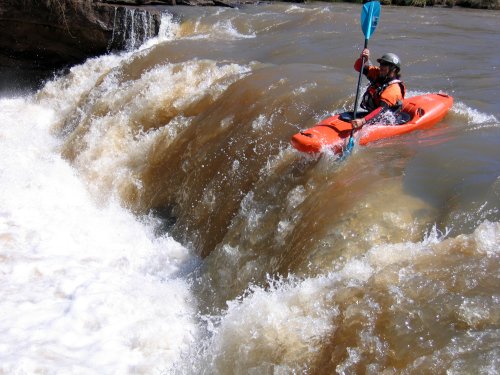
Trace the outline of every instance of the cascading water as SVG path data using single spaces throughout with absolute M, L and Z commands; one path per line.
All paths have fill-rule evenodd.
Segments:
M 148 40 L 159 34 L 162 22 L 158 22 L 155 16 L 150 12 L 146 10 L 125 7 L 121 6 L 122 7 L 115 7 L 113 22 L 113 26 L 112 35 L 109 43 L 109 47 L 118 46 L 122 46 L 127 50 L 133 50 L 138 48 Z M 171 14 L 165 13 L 162 17 L 172 17 Z
M 0 370 L 6 373 L 63 373 L 290 374 L 498 373 L 500 332 L 499 287 L 500 212 L 499 109 L 491 94 L 500 83 L 491 69 L 500 59 L 495 49 L 485 49 L 483 57 L 493 62 L 487 67 L 476 64 L 474 55 L 463 55 L 496 38 L 495 16 L 444 9 L 382 9 L 395 23 L 380 23 L 377 33 L 394 37 L 371 40 L 372 52 L 396 48 L 405 63 L 403 73 L 411 94 L 443 90 L 453 95 L 456 103 L 445 120 L 434 128 L 358 148 L 343 162 L 328 153 L 311 159 L 289 147 L 290 136 L 333 112 L 352 107 L 356 78 L 351 64 L 361 48 L 356 4 L 270 5 L 239 9 L 183 9 L 182 23 L 164 14 L 157 37 L 144 41 L 149 21 L 135 13 L 129 20 L 130 51 L 91 59 L 24 98 L 0 98 L 0 312 Z M 457 69 L 474 63 L 484 80 L 472 79 Z M 457 25 L 469 31 L 467 40 L 456 36 Z M 423 18 L 428 24 L 425 30 L 410 28 Z

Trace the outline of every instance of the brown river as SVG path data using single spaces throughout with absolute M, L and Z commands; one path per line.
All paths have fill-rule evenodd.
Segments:
M 39 91 L 23 96 L 0 97 L 0 282 L 0 310 L 5 314 L 0 323 L 0 373 L 161 374 L 500 374 L 500 63 L 499 12 L 440 8 L 383 7 L 379 24 L 369 43 L 373 59 L 390 51 L 400 55 L 408 96 L 442 91 L 455 97 L 450 114 L 434 128 L 353 148 L 353 153 L 342 161 L 328 151 L 317 157 L 303 155 L 289 145 L 290 136 L 332 114 L 353 108 L 357 77 L 352 65 L 363 47 L 359 4 L 317 3 L 298 5 L 280 3 L 244 7 L 240 9 L 165 7 L 160 36 L 127 53 L 97 57 L 46 83 Z

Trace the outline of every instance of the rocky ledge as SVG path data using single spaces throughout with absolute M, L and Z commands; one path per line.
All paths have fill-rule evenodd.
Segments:
M 37 80 L 56 70 L 82 62 L 89 57 L 100 55 L 112 51 L 136 47 L 149 38 L 157 35 L 160 25 L 162 8 L 156 5 L 213 5 L 233 7 L 243 3 L 252 3 L 258 0 L 101 0 L 0 0 L 0 74 L 0 92 L 5 91 L 10 82 L 20 82 L 27 76 L 37 76 Z M 30 77 L 29 86 L 33 83 Z

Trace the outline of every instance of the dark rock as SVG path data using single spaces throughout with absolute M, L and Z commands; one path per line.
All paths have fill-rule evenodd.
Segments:
M 21 81 L 20 74 L 26 71 L 30 75 L 37 72 L 43 76 L 50 72 L 85 61 L 89 57 L 101 55 L 110 51 L 128 49 L 137 47 L 147 39 L 157 35 L 161 20 L 161 9 L 166 9 L 156 5 L 178 5 L 235 7 L 243 4 L 256 3 L 260 0 L 86 0 L 0 0 L 0 74 L 0 93 L 11 80 Z
M 83 62 L 86 58 L 104 54 L 113 50 L 120 50 L 136 47 L 149 38 L 158 34 L 161 16 L 160 11 L 155 8 L 111 4 L 89 0 L 0 0 L 0 80 L 0 92 L 5 90 L 9 80 L 21 80 L 23 73 L 29 74 L 39 72 L 42 76 L 62 68 Z M 122 3 L 135 4 L 139 2 L 122 0 Z M 165 4 L 173 2 L 166 2 L 154 1 Z
M 142 10 L 132 11 L 128 7 L 118 6 L 90 1 L 66 0 L 35 0 L 31 1 L 13 0 L 0 0 L 0 32 L 2 36 L 0 40 L 1 62 L 12 61 L 37 65 L 41 68 L 48 67 L 57 67 L 65 65 L 78 63 L 90 56 L 94 56 L 105 53 L 110 50 L 122 49 L 133 46 L 130 40 L 132 31 L 127 29 L 127 24 L 132 24 L 132 18 L 136 18 L 137 24 L 141 21 L 141 26 L 134 34 L 136 40 L 132 42 L 140 43 L 147 38 L 157 34 L 160 23 L 160 14 L 156 11 L 146 11 Z M 146 34 L 142 25 L 145 21 L 148 25 Z

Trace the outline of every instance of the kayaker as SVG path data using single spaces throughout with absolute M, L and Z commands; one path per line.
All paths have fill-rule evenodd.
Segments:
M 356 60 L 354 66 L 355 70 L 359 72 L 361 68 L 363 56 L 365 63 L 362 73 L 369 79 L 370 84 L 362 98 L 361 107 L 369 112 L 365 117 L 350 121 L 354 128 L 359 128 L 376 117 L 381 115 L 387 111 L 396 111 L 401 107 L 405 94 L 405 87 L 403 83 L 400 79 L 401 77 L 400 73 L 401 65 L 399 57 L 392 53 L 387 53 L 377 60 L 379 67 L 374 66 L 369 62 L 370 52 L 367 48 L 362 51 L 361 57 Z

